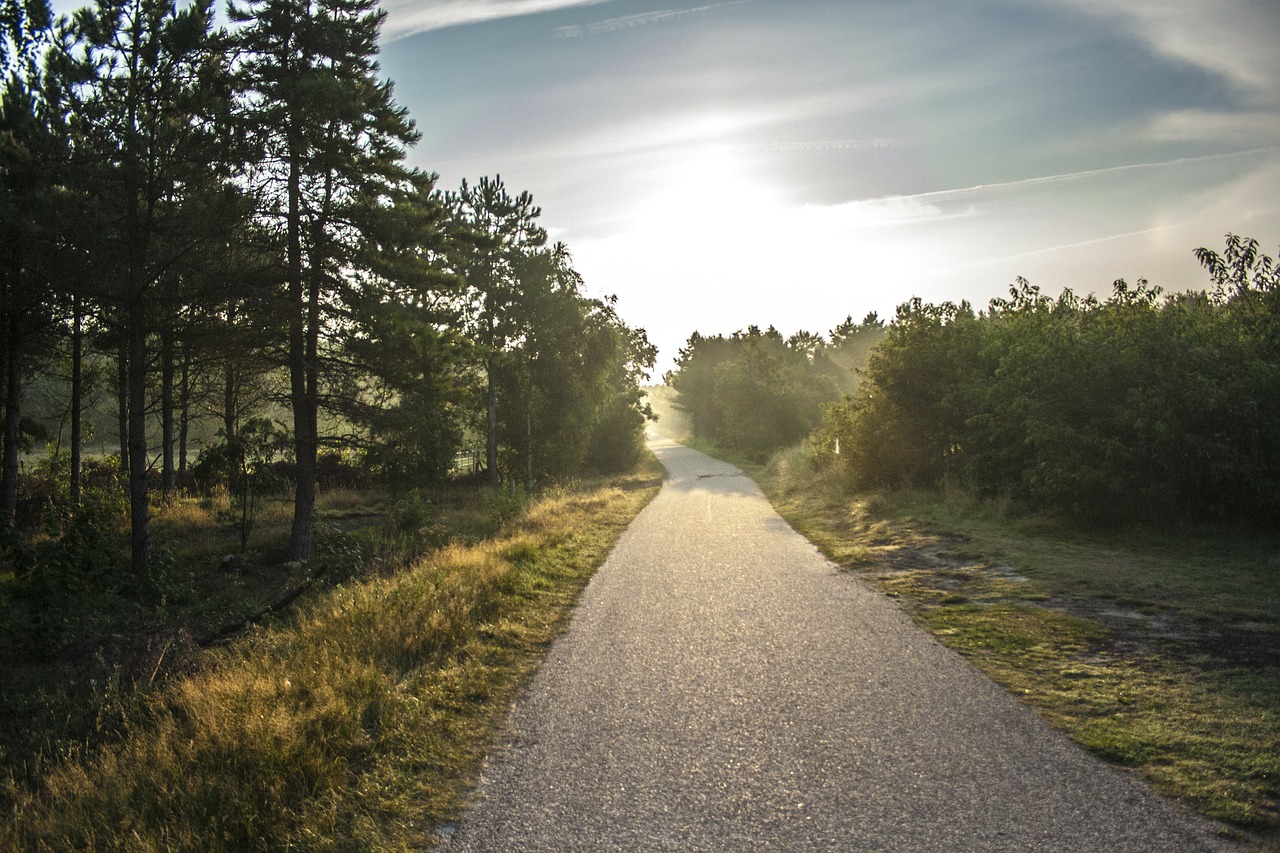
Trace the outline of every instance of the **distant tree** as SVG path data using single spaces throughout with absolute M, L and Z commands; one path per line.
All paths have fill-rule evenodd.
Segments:
M 785 341 L 777 329 L 752 326 L 729 337 L 705 338 L 695 333 L 677 361 L 677 370 L 668 376 L 668 383 L 678 391 L 677 406 L 690 415 L 696 435 L 758 457 L 804 438 L 819 422 L 822 406 L 837 397 L 836 370 L 826 356 L 827 347 L 821 336 L 803 332 Z
M 709 440 L 714 439 L 722 419 L 722 414 L 714 399 L 716 368 L 733 357 L 738 345 L 719 334 L 711 338 L 694 331 L 678 354 L 676 368 L 665 375 L 664 381 L 678 392 L 675 405 L 688 416 L 695 436 Z
M 827 347 L 827 341 L 819 334 L 809 331 L 801 330 L 788 337 L 786 341 L 787 347 L 811 360 L 815 359 Z
M 220 450 L 226 453 L 225 468 L 220 472 L 235 492 L 244 463 L 239 454 L 245 445 L 240 436 L 241 427 L 250 417 L 261 417 L 271 401 L 287 396 L 281 389 L 277 370 L 284 358 L 278 349 L 286 335 L 276 299 L 277 255 L 266 246 L 271 241 L 255 223 L 246 222 L 219 245 L 211 245 L 197 256 L 191 275 L 208 277 L 202 287 L 210 296 L 192 308 L 184 331 L 180 361 L 183 376 L 180 386 L 187 412 L 181 419 L 179 462 L 186 457 L 185 425 L 191 420 L 210 416 L 219 424 Z
M 514 477 L 532 478 L 578 474 L 591 459 L 602 467 L 621 468 L 623 456 L 635 455 L 646 415 L 640 404 L 639 380 L 652 365 L 655 353 L 642 332 L 628 328 L 618 317 L 611 301 L 587 298 L 566 246 L 558 245 L 528 253 L 514 265 L 520 290 L 512 304 L 512 317 L 519 320 L 521 335 L 509 341 L 509 348 L 495 375 L 501 396 L 507 401 L 498 417 L 498 433 L 506 458 L 506 468 Z M 606 437 L 601 430 L 606 413 L 614 419 L 608 428 L 618 431 Z
M 492 179 L 483 176 L 474 187 L 463 180 L 460 190 L 445 197 L 458 233 L 455 242 L 455 269 L 465 283 L 464 297 L 466 321 L 481 358 L 484 378 L 486 462 L 491 487 L 499 485 L 498 420 L 499 392 L 496 373 L 504 367 L 512 347 L 524 337 L 527 327 L 517 308 L 524 286 L 517 273 L 522 259 L 546 244 L 546 231 L 536 223 L 541 211 L 526 191 L 512 197 L 499 175 Z
M 777 449 L 800 441 L 816 427 L 821 416 L 822 405 L 835 399 L 838 394 L 829 373 L 810 356 L 808 348 L 797 349 L 784 342 L 780 334 L 771 327 L 762 333 L 756 326 L 734 336 L 739 345 L 736 357 L 716 369 L 714 399 L 723 414 L 716 438 L 722 443 L 760 458 Z
M 823 353 L 836 368 L 838 386 L 843 393 L 853 393 L 860 383 L 860 373 L 865 369 L 868 357 L 873 347 L 885 337 L 885 325 L 875 312 L 869 312 L 859 324 L 850 315 L 829 332 L 829 343 Z

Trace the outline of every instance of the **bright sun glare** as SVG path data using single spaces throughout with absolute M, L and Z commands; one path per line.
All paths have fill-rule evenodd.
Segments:
M 883 286 L 891 282 L 900 284 L 909 265 L 934 254 L 916 242 L 926 239 L 932 209 L 896 200 L 858 202 L 832 207 L 797 205 L 788 200 L 781 187 L 730 146 L 706 146 L 666 172 L 666 180 L 633 210 L 633 232 L 655 256 L 653 264 L 667 269 L 666 277 L 687 284 L 679 288 L 686 299 L 756 298 L 761 306 L 780 299 L 794 308 L 797 300 L 851 289 L 857 283 Z M 869 300 L 852 292 L 847 312 L 857 312 Z M 787 309 L 778 322 L 789 322 L 798 312 Z

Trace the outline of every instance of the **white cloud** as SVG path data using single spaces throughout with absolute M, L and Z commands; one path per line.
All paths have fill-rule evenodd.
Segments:
M 729 0 L 731 1 L 683 9 L 667 9 L 610 18 L 583 25 L 564 26 L 557 29 L 556 36 L 562 38 L 571 38 L 617 31 L 650 24 L 663 23 L 690 16 L 701 15 L 720 7 L 743 5 L 751 0 Z
M 613 0 L 387 0 L 382 4 L 388 15 L 384 35 L 387 40 L 393 40 L 426 31 L 496 19 L 520 16 L 579 6 L 604 4 Z
M 1280 139 L 1280 111 L 1262 111 L 1228 112 L 1201 110 L 1180 110 L 1161 114 L 1150 121 L 1142 130 L 1146 138 L 1158 141 L 1192 141 L 1210 139 L 1230 144 L 1245 145 L 1261 140 Z
M 1212 3 L 1194 0 L 1065 0 L 1068 4 L 1088 13 L 1116 21 L 1130 33 L 1164 55 L 1181 59 L 1226 76 L 1256 94 L 1274 102 L 1275 91 L 1280 82 L 1280 51 L 1276 51 L 1275 40 L 1280 28 L 1280 8 L 1271 0 L 1216 0 Z
M 914 144 L 909 141 L 895 138 L 869 138 L 865 139 L 827 139 L 766 143 L 754 143 L 731 146 L 731 150 L 746 152 L 770 152 L 783 153 L 813 151 L 849 150 L 876 148 L 894 148 Z

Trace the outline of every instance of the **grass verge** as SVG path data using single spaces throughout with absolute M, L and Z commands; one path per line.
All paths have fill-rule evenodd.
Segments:
M 439 824 L 455 816 L 492 735 L 520 686 L 563 625 L 578 594 L 626 526 L 657 490 L 655 468 L 627 478 L 546 493 L 486 541 L 447 545 L 401 571 L 369 577 L 317 593 L 302 603 L 290 619 L 258 630 L 200 659 L 193 671 L 140 698 L 108 742 L 47 762 L 30 785 L 11 774 L 3 792 L 11 825 L 0 836 L 0 850 L 217 850 L 221 849 L 402 850 L 433 846 Z
M 956 494 L 846 495 L 837 476 L 814 472 L 800 449 L 777 455 L 768 466 L 747 466 L 783 516 L 835 561 L 896 600 L 926 629 L 1039 712 L 1047 721 L 1105 760 L 1137 770 L 1159 791 L 1220 822 L 1223 834 L 1259 849 L 1280 849 L 1280 540 L 1273 536 L 1203 532 L 1168 534 L 1137 531 L 1090 533 L 1046 518 L 1018 516 L 999 504 L 984 504 Z

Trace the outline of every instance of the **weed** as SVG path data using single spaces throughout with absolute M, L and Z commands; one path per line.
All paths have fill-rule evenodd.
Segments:
M 518 484 L 509 482 L 488 493 L 487 504 L 487 510 L 490 522 L 495 528 L 500 527 L 519 515 L 525 508 L 528 496 L 524 488 Z

